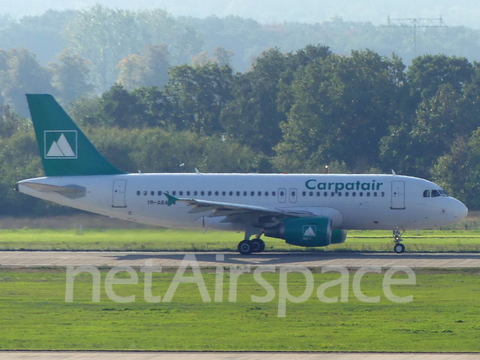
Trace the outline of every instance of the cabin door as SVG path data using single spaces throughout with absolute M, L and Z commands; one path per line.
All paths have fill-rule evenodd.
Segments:
M 125 180 L 114 180 L 113 187 L 113 198 L 112 207 L 119 208 L 123 208 L 127 207 L 126 204 L 126 185 L 127 181 Z
M 393 181 L 391 184 L 391 209 L 402 210 L 406 209 L 405 208 L 405 185 L 404 181 Z

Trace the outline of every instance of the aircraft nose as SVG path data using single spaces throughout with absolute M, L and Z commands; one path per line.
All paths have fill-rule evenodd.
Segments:
M 450 205 L 448 210 L 457 222 L 463 219 L 467 216 L 468 212 L 468 208 L 460 201 L 456 199 L 451 199 L 453 200 Z

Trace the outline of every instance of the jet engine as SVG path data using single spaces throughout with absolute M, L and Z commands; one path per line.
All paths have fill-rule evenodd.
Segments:
M 336 229 L 338 230 L 332 230 L 331 244 L 339 244 L 345 242 L 347 237 L 347 230 Z
M 309 247 L 324 246 L 342 243 L 346 240 L 347 234 L 347 230 L 331 230 L 332 222 L 330 218 L 322 217 L 311 217 L 307 218 L 292 218 L 286 219 L 276 226 L 264 229 L 265 236 L 270 237 L 285 239 L 286 243 L 293 245 Z
M 324 217 L 311 217 L 307 218 L 289 218 L 284 220 L 276 226 L 264 229 L 265 236 L 284 239 L 289 244 L 300 246 L 312 247 L 319 246 L 326 246 L 331 244 L 332 236 L 331 219 Z

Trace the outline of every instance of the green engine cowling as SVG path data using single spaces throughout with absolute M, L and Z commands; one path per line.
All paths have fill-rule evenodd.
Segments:
M 343 230 L 337 229 L 339 230 L 334 230 L 332 231 L 331 244 L 339 244 L 345 242 L 347 237 L 347 230 Z
M 326 246 L 332 244 L 332 236 L 335 232 L 335 241 L 339 241 L 344 236 L 331 229 L 331 219 L 324 217 L 310 217 L 308 218 L 292 218 L 286 219 L 281 223 L 274 227 L 266 228 L 264 232 L 266 236 L 284 239 L 289 244 L 308 247 Z

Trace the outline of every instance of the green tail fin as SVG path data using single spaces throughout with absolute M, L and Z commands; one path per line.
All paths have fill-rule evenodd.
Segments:
M 111 165 L 98 151 L 63 109 L 50 94 L 27 94 L 27 99 L 46 176 L 104 175 L 125 174 Z

